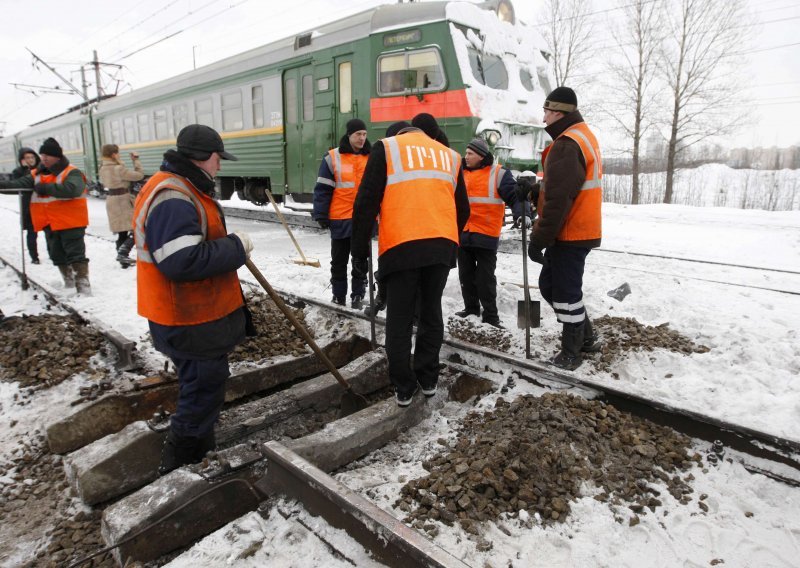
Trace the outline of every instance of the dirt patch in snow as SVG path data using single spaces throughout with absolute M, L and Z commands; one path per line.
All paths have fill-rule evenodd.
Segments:
M 228 359 L 232 362 L 248 362 L 257 363 L 265 359 L 282 355 L 301 356 L 309 352 L 304 341 L 285 316 L 268 296 L 256 293 L 247 293 L 247 305 L 253 317 L 253 322 L 257 332 L 258 336 L 248 338 L 233 351 Z M 305 316 L 304 311 L 290 308 L 299 321 L 305 325 Z M 309 330 L 313 338 L 313 330 Z

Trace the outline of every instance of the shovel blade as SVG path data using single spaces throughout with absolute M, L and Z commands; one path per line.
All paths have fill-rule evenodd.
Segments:
M 299 258 L 296 258 L 291 261 L 296 264 L 315 267 L 320 268 L 322 263 L 317 259 L 306 258 L 305 260 Z
M 532 300 L 529 302 L 530 310 L 530 322 L 526 321 L 525 312 L 525 300 L 519 300 L 518 303 L 517 325 L 518 329 L 525 329 L 529 327 L 539 328 L 540 324 L 540 302 L 537 300 Z
M 357 393 L 351 390 L 346 390 L 343 394 L 340 403 L 339 417 L 342 418 L 350 415 L 369 407 L 370 405 L 364 396 Z

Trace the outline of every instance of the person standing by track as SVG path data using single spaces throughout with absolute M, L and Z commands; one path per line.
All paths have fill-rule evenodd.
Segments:
M 131 182 L 141 181 L 144 177 L 142 165 L 137 154 L 131 152 L 130 156 L 134 169 L 127 169 L 119 156 L 119 147 L 115 144 L 106 144 L 101 148 L 102 162 L 99 172 L 100 181 L 107 190 L 106 209 L 108 216 L 110 230 L 117 235 L 116 247 L 117 253 L 116 259 L 124 269 L 136 263 L 129 256 L 134 244 L 132 225 L 134 198 L 130 192 Z
M 253 248 L 252 239 L 245 233 L 228 234 L 222 209 L 214 198 L 215 176 L 221 167 L 221 160 L 237 160 L 226 152 L 220 135 L 208 126 L 193 124 L 182 129 L 177 138 L 177 150 L 166 151 L 160 171 L 151 177 L 136 198 L 134 212 L 134 235 L 138 258 L 137 267 L 138 313 L 147 319 L 155 348 L 169 357 L 177 368 L 179 387 L 178 401 L 162 451 L 159 473 L 163 475 L 182 465 L 197 462 L 215 446 L 214 427 L 224 401 L 225 384 L 229 374 L 228 355 L 246 336 L 255 334 L 236 271 L 243 265 Z
M 30 212 L 30 205 L 32 192 L 21 192 L 21 216 L 22 228 L 26 233 L 26 241 L 27 249 L 33 264 L 40 264 L 37 239 L 38 237 L 38 231 L 34 230 Z M 32 148 L 24 147 L 19 150 L 18 157 L 19 166 L 11 173 L 11 179 L 19 179 L 29 174 L 31 170 L 36 169 L 40 163 L 40 158 Z

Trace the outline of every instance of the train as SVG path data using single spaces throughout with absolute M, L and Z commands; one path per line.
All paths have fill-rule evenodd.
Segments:
M 102 144 L 116 143 L 122 152 L 138 152 L 147 174 L 158 170 L 164 151 L 175 146 L 176 135 L 186 124 L 203 123 L 219 131 L 228 150 L 240 159 L 226 164 L 217 179 L 218 196 L 227 200 L 235 193 L 241 199 L 260 204 L 267 203 L 266 189 L 299 202 L 311 201 L 321 157 L 338 143 L 347 121 L 357 116 L 367 123 L 369 140 L 382 138 L 388 125 L 426 111 L 436 117 L 454 149 L 462 152 L 472 137 L 483 137 L 504 166 L 519 170 L 535 168 L 547 139 L 541 119 L 543 100 L 552 87 L 552 73 L 546 46 L 538 30 L 517 20 L 510 0 L 491 0 L 476 4 L 460 1 L 411 2 L 378 6 L 118 96 L 92 100 L 0 140 L 0 174 L 7 174 L 17 166 L 16 153 L 21 146 L 37 149 L 46 137 L 55 137 L 72 163 L 83 171 L 96 187 Z

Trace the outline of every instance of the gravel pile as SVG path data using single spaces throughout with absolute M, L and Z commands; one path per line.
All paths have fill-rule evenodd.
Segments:
M 230 362 L 250 362 L 257 363 L 264 359 L 281 355 L 302 356 L 310 352 L 301 336 L 297 334 L 290 322 L 269 297 L 262 294 L 247 293 L 247 301 L 258 335 L 252 338 L 248 338 L 234 350 L 230 357 Z M 305 315 L 302 310 L 292 309 L 294 314 L 305 326 Z M 309 329 L 309 333 L 313 336 L 313 331 Z
M 78 373 L 86 373 L 91 380 L 102 380 L 108 375 L 108 369 L 94 365 L 89 361 L 99 353 L 108 354 L 110 349 L 106 340 L 101 334 L 75 315 L 68 316 L 45 314 L 8 319 L 0 327 L 0 379 L 19 382 L 24 387 L 46 388 L 60 383 Z
M 453 337 L 459 340 L 483 347 L 503 352 L 509 352 L 511 348 L 511 336 L 504 330 L 495 328 L 487 324 L 476 324 L 468 318 L 450 317 L 447 323 L 447 331 Z
M 664 488 L 685 505 L 690 501 L 692 474 L 679 475 L 701 461 L 700 454 L 688 455 L 689 438 L 669 429 L 617 410 L 613 406 L 565 394 L 548 394 L 538 397 L 526 395 L 509 402 L 499 397 L 492 412 L 468 414 L 454 441 L 439 440 L 445 451 L 422 464 L 430 475 L 407 482 L 395 506 L 408 513 L 404 521 L 433 535 L 439 533 L 432 521 L 439 520 L 449 525 L 458 522 L 467 533 L 479 535 L 479 523 L 499 520 L 504 516 L 518 516 L 525 521 L 549 524 L 565 521 L 570 513 L 570 503 L 583 495 L 587 487 L 594 487 L 588 494 L 612 507 L 618 520 L 636 524 L 640 515 L 661 506 L 660 493 Z
M 698 345 L 678 332 L 669 328 L 668 322 L 657 326 L 647 326 L 640 323 L 633 318 L 623 318 L 607 316 L 603 316 L 592 321 L 601 336 L 603 345 L 599 353 L 585 355 L 588 360 L 592 361 L 596 369 L 602 371 L 610 371 L 614 362 L 624 357 L 627 352 L 637 350 L 652 351 L 656 349 L 662 349 L 686 355 L 709 352 L 709 348 L 703 345 Z

